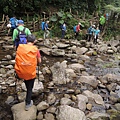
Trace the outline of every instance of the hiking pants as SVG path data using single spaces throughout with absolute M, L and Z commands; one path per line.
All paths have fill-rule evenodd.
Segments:
M 98 35 L 96 35 L 95 34 L 93 43 L 96 44 L 97 43 Z
M 45 30 L 44 33 L 44 37 L 43 35 L 44 39 L 48 38 L 49 34 L 50 34 L 49 30 Z
M 25 85 L 27 90 L 26 99 L 25 98 L 26 105 L 30 104 L 31 103 L 32 91 L 34 84 L 35 79 L 30 79 L 32 80 L 24 80 Z
M 75 38 L 76 40 L 79 34 L 79 32 L 75 32 Z
M 65 35 L 65 31 L 63 29 L 62 31 L 62 39 L 64 39 Z
M 92 36 L 92 34 L 89 34 L 88 36 L 88 40 L 90 43 Z

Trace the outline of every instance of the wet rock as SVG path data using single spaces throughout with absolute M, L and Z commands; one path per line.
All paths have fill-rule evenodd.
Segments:
M 83 111 L 87 110 L 86 109 L 86 103 L 88 102 L 88 98 L 85 96 L 81 94 L 79 95 L 77 95 L 78 104 L 78 108 Z
M 104 102 L 102 98 L 99 94 L 94 94 L 91 92 L 87 90 L 82 93 L 89 98 L 93 98 L 91 99 L 95 100 L 96 103 L 104 106 Z
M 73 63 L 73 64 L 68 65 L 68 68 L 70 68 L 74 70 L 76 70 L 74 71 L 79 73 L 80 71 L 84 71 L 85 70 L 85 66 L 81 64 L 77 63 Z
M 86 83 L 90 85 L 95 88 L 98 86 L 98 82 L 95 77 L 96 76 L 81 76 L 79 80 L 78 81 L 82 83 Z
M 66 75 L 66 70 L 65 70 L 67 67 L 66 61 L 61 62 L 63 63 L 58 62 L 56 63 L 50 68 L 52 72 L 53 82 L 56 84 L 65 84 L 70 81 L 68 77 Z
M 87 118 L 89 118 L 93 120 L 103 119 L 107 119 L 106 120 L 110 118 L 110 116 L 109 115 L 105 113 L 93 112 L 91 114 L 90 112 L 87 116 Z

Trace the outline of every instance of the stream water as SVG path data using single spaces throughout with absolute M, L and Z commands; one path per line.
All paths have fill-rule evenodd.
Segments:
M 113 73 L 119 75 L 120 75 L 120 69 L 119 62 L 118 60 L 114 61 L 112 61 L 112 56 L 109 56 L 105 55 L 100 58 L 105 61 L 102 63 L 96 62 L 96 57 L 94 56 L 91 57 L 91 61 L 87 62 L 84 63 L 86 64 L 84 64 L 87 69 L 86 70 L 90 75 L 101 76 L 102 76 L 108 73 Z M 75 83 L 72 84 L 68 83 L 70 84 L 59 86 L 56 87 L 58 88 L 51 89 L 46 89 L 45 92 L 40 94 L 39 97 L 40 98 L 33 96 L 33 99 L 35 105 L 36 105 L 42 100 L 46 99 L 47 95 L 49 94 L 46 94 L 50 92 L 54 92 L 59 95 L 57 96 L 60 97 L 65 93 L 68 88 L 76 89 L 76 87 L 80 87 L 80 85 L 78 85 Z M 9 91 L 8 93 L 2 94 L 0 94 L 0 120 L 13 120 L 12 113 L 10 109 L 11 105 L 7 105 L 5 102 L 7 98 L 10 94 Z M 46 56 L 42 55 L 43 59 L 45 56 L 46 60 L 43 60 L 41 67 L 42 67 L 43 64 L 47 64 L 49 68 L 51 66 L 56 62 L 59 61 L 68 60 L 67 58 L 63 57 L 56 57 Z M 4 58 L 4 57 L 7 53 L 5 51 L 0 48 L 0 60 Z M 45 76 L 47 81 L 48 80 L 49 80 L 51 76 Z M 59 89 L 59 91 L 62 91 L 60 92 L 58 94 L 57 89 Z M 68 64 L 72 62 L 70 61 L 69 61 Z M 46 83 L 43 84 L 46 85 Z

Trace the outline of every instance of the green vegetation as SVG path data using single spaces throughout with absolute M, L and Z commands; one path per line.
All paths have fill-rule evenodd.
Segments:
M 73 38 L 73 26 L 79 22 L 81 22 L 83 26 L 82 27 L 82 32 L 80 33 L 80 37 L 77 39 L 81 39 L 85 37 L 85 31 L 89 26 L 90 25 L 89 21 L 94 19 L 93 18 L 93 17 L 97 17 L 97 24 L 99 21 L 99 17 L 105 13 L 109 12 L 109 20 L 106 26 L 105 32 L 104 36 L 105 40 L 110 40 L 110 39 L 113 35 L 114 37 L 120 33 L 120 1 L 118 0 L 106 0 L 108 1 L 100 0 L 68 0 L 25 0 L 27 1 L 22 0 L 18 1 L 19 0 L 0 0 L 0 15 L 1 19 L 3 14 L 10 16 L 9 17 L 16 15 L 17 18 L 21 18 L 24 19 L 25 22 L 27 18 L 26 17 L 28 13 L 29 15 L 29 20 L 37 20 L 39 15 L 39 18 L 43 18 L 43 12 L 45 12 L 46 13 L 45 18 L 49 17 L 50 21 L 51 21 L 50 24 L 52 28 L 52 36 L 57 36 L 59 37 L 61 35 L 60 26 L 61 23 L 66 22 L 67 24 L 67 33 L 66 38 Z M 42 31 L 36 34 L 42 36 Z M 52 14 L 52 18 L 51 16 Z

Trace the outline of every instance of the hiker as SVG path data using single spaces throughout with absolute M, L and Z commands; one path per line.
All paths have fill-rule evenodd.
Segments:
M 94 39 L 93 43 L 96 44 L 97 42 L 98 37 L 100 33 L 100 32 L 98 25 L 96 29 L 94 29 Z
M 93 25 L 89 27 L 87 31 L 86 38 L 86 40 L 90 42 L 93 35 L 94 29 L 95 29 L 95 25 Z
M 100 31 L 103 31 L 106 20 L 104 16 L 101 16 L 99 20 L 99 27 Z
M 75 38 L 76 40 L 78 36 L 79 35 L 81 23 L 78 23 L 78 25 L 74 26 Z
M 15 16 L 11 18 L 10 17 L 9 24 L 11 24 L 11 32 L 13 36 L 13 32 L 15 28 L 16 28 L 18 24 L 17 23 L 18 21 Z
M 21 44 L 26 44 L 27 43 L 26 38 L 27 36 L 31 34 L 30 30 L 29 29 L 24 27 L 24 21 L 22 20 L 18 20 L 18 26 L 15 30 L 14 28 L 13 35 L 13 39 L 12 37 L 14 45 L 14 46 L 16 50 L 17 50 L 17 49 L 20 43 Z
M 50 34 L 49 27 L 48 28 L 49 21 L 46 21 L 44 25 L 44 39 L 48 38 L 49 34 Z
M 35 40 L 35 36 L 31 34 L 32 35 L 28 35 L 27 40 L 27 44 L 21 44 L 19 45 L 17 50 L 16 52 L 15 65 L 15 69 L 16 73 L 20 79 L 23 79 L 27 90 L 27 92 L 25 100 L 25 109 L 26 111 L 30 109 L 29 108 L 33 105 L 33 101 L 31 100 L 32 96 L 32 91 L 34 84 L 34 83 L 36 76 L 36 70 L 37 64 L 41 63 L 41 56 L 39 51 L 37 47 L 35 45 L 34 47 Z
M 66 28 L 66 23 L 64 22 L 61 26 L 62 35 L 61 38 L 64 39 L 65 38 Z

